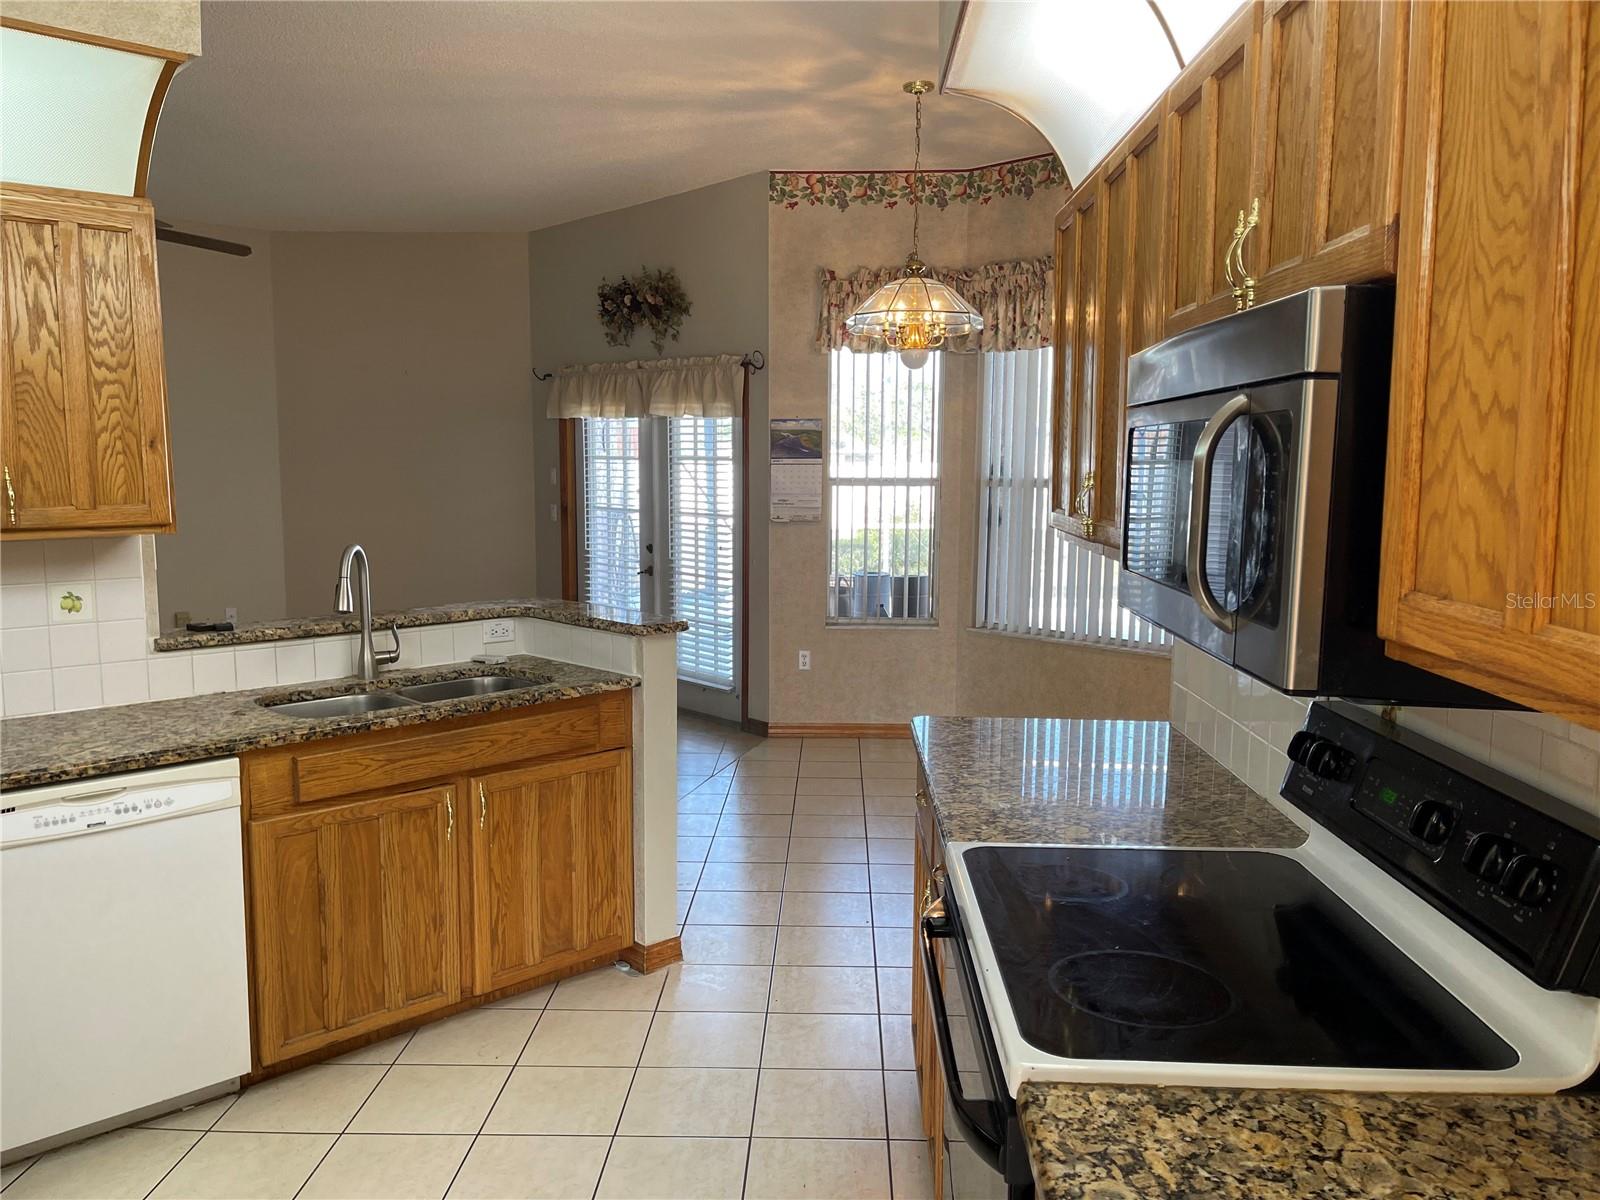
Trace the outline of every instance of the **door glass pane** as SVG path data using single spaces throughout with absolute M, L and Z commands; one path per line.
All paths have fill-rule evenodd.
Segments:
M 590 603 L 636 609 L 641 607 L 641 488 L 640 421 L 633 418 L 591 418 L 582 420 L 584 501 L 582 595 Z
M 683 679 L 718 687 L 734 686 L 736 561 L 735 554 L 736 486 L 733 451 L 734 420 L 686 417 L 669 420 L 669 490 L 672 614 L 689 622 L 689 629 L 677 636 L 678 675 Z

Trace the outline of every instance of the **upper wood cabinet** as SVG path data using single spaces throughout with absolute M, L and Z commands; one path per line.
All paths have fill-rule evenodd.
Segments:
M 485 992 L 530 978 L 559 965 L 632 943 L 631 786 L 627 753 L 614 751 L 587 757 L 480 776 L 470 781 L 473 858 L 474 991 Z
M 1238 212 L 1250 208 L 1256 123 L 1256 84 L 1263 9 L 1253 2 L 1239 11 L 1181 73 L 1163 100 L 1167 162 L 1167 271 L 1164 286 L 1165 332 L 1170 334 L 1235 310 L 1232 287 L 1226 275 L 1225 258 L 1233 241 Z
M 1321 284 L 1354 282 L 1393 275 L 1398 237 L 1403 101 L 1409 6 L 1401 0 L 1271 0 L 1262 7 L 1258 101 L 1253 124 L 1255 151 L 1250 197 L 1261 199 L 1260 222 L 1245 244 L 1241 257 L 1253 278 L 1258 303 Z
M 42 537 L 172 531 L 173 525 L 165 389 L 152 208 L 146 200 L 7 184 L 0 185 L 0 321 L 4 329 L 4 360 L 0 367 L 0 432 L 5 487 L 0 502 L 0 536 Z
M 271 1064 L 452 1003 L 461 995 L 455 835 L 459 824 L 453 787 L 441 787 L 248 823 L 252 889 L 253 979 L 257 1053 L 260 1063 Z
M 1116 548 L 1120 543 L 1127 356 L 1162 337 L 1164 170 L 1161 113 L 1153 109 L 1077 190 L 1058 218 L 1057 243 L 1056 376 L 1052 402 L 1054 460 L 1053 523 L 1073 536 Z
M 1517 701 L 1600 728 L 1600 7 L 1552 2 L 1417 5 L 1413 12 L 1405 109 L 1405 161 L 1379 626 L 1392 654 Z

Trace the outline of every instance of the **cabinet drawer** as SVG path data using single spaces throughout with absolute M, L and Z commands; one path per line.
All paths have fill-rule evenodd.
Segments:
M 583 754 L 627 746 L 631 739 L 630 692 L 620 692 L 548 704 L 530 710 L 496 713 L 431 725 L 353 735 L 247 754 L 243 761 L 251 815 L 287 810 L 297 805 L 316 804 L 378 790 L 473 773 L 497 766 L 557 756 Z

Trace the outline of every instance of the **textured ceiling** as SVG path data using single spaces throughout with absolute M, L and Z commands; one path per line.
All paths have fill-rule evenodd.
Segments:
M 937 4 L 918 0 L 791 2 L 668 0 L 661 2 L 436 2 L 240 0 L 203 6 L 204 53 L 174 80 L 156 138 L 150 191 L 162 218 L 268 229 L 458 231 L 535 229 L 768 169 L 844 170 L 909 166 L 912 111 L 902 81 L 939 75 Z M 930 95 L 925 102 L 924 164 L 969 167 L 1042 152 L 1049 147 L 1031 127 L 993 106 L 970 98 Z

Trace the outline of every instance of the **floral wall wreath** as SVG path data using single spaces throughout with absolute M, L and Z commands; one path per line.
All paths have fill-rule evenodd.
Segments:
M 678 340 L 684 319 L 691 313 L 691 303 L 675 271 L 670 268 L 654 270 L 642 267 L 637 276 L 621 276 L 615 283 L 603 278 L 597 290 L 597 315 L 604 329 L 606 342 L 613 346 L 629 345 L 634 332 L 642 326 L 650 328 L 653 348 L 660 355 L 667 340 Z

